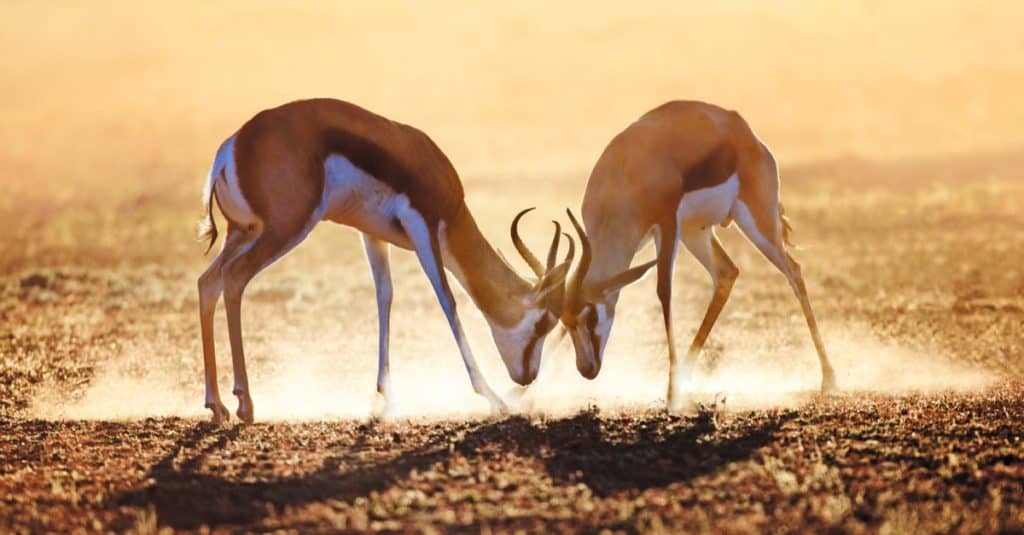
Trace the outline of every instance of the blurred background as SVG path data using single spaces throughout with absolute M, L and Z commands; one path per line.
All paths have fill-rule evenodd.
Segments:
M 565 206 L 578 207 L 590 167 L 613 135 L 642 113 L 669 99 L 700 99 L 739 111 L 774 152 L 782 169 L 783 193 L 815 304 L 849 386 L 869 388 L 883 377 L 916 377 L 900 387 L 942 387 L 966 373 L 1020 375 L 1021 259 L 1024 60 L 1023 4 L 1016 2 L 694 2 L 477 4 L 448 2 L 338 3 L 223 2 L 168 8 L 128 2 L 5 2 L 0 9 L 0 271 L 4 283 L 0 322 L 6 392 L 0 411 L 28 411 L 34 398 L 56 388 L 57 398 L 87 400 L 74 415 L 201 411 L 201 368 L 194 280 L 209 261 L 193 238 L 203 181 L 219 143 L 259 110 L 309 96 L 337 97 L 425 130 L 452 159 L 466 187 L 468 202 L 493 244 L 509 252 L 508 224 L 518 208 L 542 207 L 526 224 L 528 240 L 540 249 Z M 302 247 L 255 280 L 246 297 L 244 326 L 257 411 L 332 411 L 361 413 L 372 397 L 377 324 L 372 289 L 355 232 L 322 226 Z M 742 273 L 703 362 L 710 382 L 719 362 L 777 374 L 746 378 L 782 389 L 813 389 L 818 369 L 789 287 L 731 229 L 721 233 Z M 454 405 L 477 407 L 442 315 L 412 255 L 396 252 L 392 369 L 407 401 L 438 394 L 414 391 L 427 371 L 452 383 Z M 638 403 L 663 395 L 665 348 L 651 280 L 626 292 L 602 379 L 588 385 L 576 377 L 567 345 L 548 351 L 557 362 L 547 386 L 556 398 L 577 387 L 588 397 L 611 389 Z M 704 312 L 708 279 L 694 260 L 682 255 L 677 266 L 677 340 L 687 344 Z M 477 354 L 493 385 L 510 385 L 478 313 L 459 295 Z M 226 386 L 230 359 L 222 316 L 217 317 L 219 359 Z M 743 384 L 742 377 L 725 374 L 726 384 Z M 293 388 L 318 379 L 324 388 Z

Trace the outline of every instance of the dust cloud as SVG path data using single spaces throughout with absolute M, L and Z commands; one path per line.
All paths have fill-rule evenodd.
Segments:
M 719 3 L 650 2 L 623 11 L 617 4 L 551 5 L 537 1 L 471 9 L 459 4 L 362 5 L 246 8 L 242 4 L 176 12 L 128 3 L 104 12 L 81 4 L 9 3 L 0 22 L 5 107 L 0 128 L 0 228 L 5 229 L 0 266 L 9 277 L 13 307 L 4 310 L 18 345 L 0 346 L 20 382 L 12 406 L 40 418 L 126 419 L 159 416 L 205 417 L 194 278 L 209 265 L 191 238 L 202 180 L 217 146 L 257 110 L 313 95 L 343 98 L 428 132 L 460 171 L 470 205 L 486 235 L 509 251 L 508 224 L 518 208 L 539 207 L 523 233 L 529 243 L 547 243 L 548 219 L 579 205 L 588 171 L 610 138 L 645 111 L 672 98 L 704 99 L 741 112 L 781 162 L 785 205 L 797 225 L 798 242 L 817 248 L 808 257 L 808 284 L 833 292 L 814 291 L 814 305 L 836 299 L 819 317 L 842 391 L 899 392 L 981 388 L 990 381 L 983 359 L 1000 357 L 1019 369 L 1018 323 L 984 307 L 1017 307 L 1022 282 L 1010 252 L 1019 251 L 1019 133 L 1024 107 L 1002 105 L 1020 98 L 1024 42 L 1018 37 L 1022 3 L 762 3 L 741 0 Z M 348 233 L 316 231 L 300 248 L 259 276 L 245 299 L 244 335 L 257 421 L 366 417 L 375 409 L 376 353 L 373 294 L 357 239 Z M 698 402 L 724 393 L 729 408 L 800 405 L 818 388 L 820 369 L 788 287 L 752 250 L 726 245 L 743 274 L 692 380 Z M 624 299 L 600 377 L 588 382 L 577 374 L 568 341 L 545 353 L 545 371 L 512 410 L 559 413 L 594 403 L 601 407 L 657 407 L 664 396 L 668 364 L 651 280 Z M 472 389 L 422 270 L 412 255 L 396 254 L 392 373 L 396 418 L 427 418 L 487 415 L 488 406 Z M 877 290 L 901 302 L 948 310 L 963 295 L 989 299 L 959 316 L 909 314 L 897 339 L 885 338 L 872 326 L 843 325 L 837 314 L 866 320 L 858 306 Z M 47 266 L 110 270 L 112 283 L 92 280 L 50 304 L 24 303 L 18 272 Z M 707 297 L 702 268 L 682 254 L 690 282 L 679 286 L 677 332 L 681 351 L 701 317 Z M 513 388 L 474 309 L 461 297 L 468 331 L 484 374 L 499 394 Z M 219 381 L 226 406 L 234 409 L 226 330 L 218 319 Z M 909 341 L 929 317 L 945 331 L 932 347 Z M 54 333 L 53 326 L 76 316 L 91 318 L 91 332 Z M 789 314 L 786 329 L 758 323 Z
M 488 379 L 509 404 L 513 413 L 564 415 L 592 405 L 607 410 L 629 410 L 662 407 L 667 380 L 667 365 L 663 345 L 641 346 L 631 358 L 610 348 L 601 376 L 589 382 L 576 373 L 570 342 L 551 337 L 540 376 L 525 392 L 516 387 L 503 389 L 498 386 L 509 382 L 498 367 L 486 370 Z M 282 364 L 250 379 L 258 421 L 292 421 L 368 418 L 382 408 L 382 399 L 375 394 L 376 373 L 375 358 L 357 364 L 340 365 L 337 358 L 297 347 L 291 351 L 280 341 L 275 348 Z M 721 356 L 700 359 L 691 386 L 693 403 L 710 403 L 724 397 L 727 411 L 781 407 L 795 408 L 814 398 L 821 378 L 816 354 L 810 344 L 791 347 L 753 335 L 732 333 Z M 935 348 L 913 347 L 874 335 L 865 327 L 829 328 L 824 332 L 842 393 L 877 393 L 900 394 L 983 389 L 997 380 L 990 372 L 945 358 Z M 69 402 L 61 390 L 46 388 L 37 393 L 29 411 L 31 416 L 46 419 L 92 419 L 115 420 L 161 416 L 206 417 L 199 381 L 181 382 L 180 372 L 158 369 L 142 373 L 114 365 L 103 368 L 80 397 Z M 388 418 L 429 420 L 488 416 L 488 404 L 472 390 L 456 356 L 440 351 L 404 362 L 391 374 L 395 396 Z M 225 404 L 233 411 L 234 403 L 228 383 L 220 381 Z M 630 333 L 617 333 L 626 339 Z

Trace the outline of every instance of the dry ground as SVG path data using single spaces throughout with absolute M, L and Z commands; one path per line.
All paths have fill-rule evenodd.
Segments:
M 384 530 L 707 531 L 1024 531 L 1024 347 L 1024 142 L 1019 94 L 1024 86 L 1024 48 L 1018 3 L 861 4 L 725 3 L 715 7 L 643 4 L 620 14 L 607 7 L 520 4 L 497 11 L 438 3 L 366 7 L 305 4 L 300 8 L 222 4 L 171 13 L 125 4 L 11 4 L 0 7 L 0 290 L 0 532 L 86 530 Z M 538 205 L 543 216 L 526 222 L 529 242 L 546 242 L 546 219 L 579 202 L 587 170 L 609 138 L 635 116 L 668 98 L 704 98 L 741 110 L 783 163 L 783 200 L 796 228 L 798 252 L 845 393 L 831 399 L 813 396 L 818 371 L 798 309 L 784 281 L 731 229 L 720 234 L 742 273 L 699 366 L 701 410 L 675 417 L 658 410 L 667 364 L 652 280 L 625 291 L 602 376 L 592 384 L 575 376 L 568 347 L 550 345 L 531 407 L 501 421 L 484 418 L 485 403 L 473 396 L 440 311 L 412 256 L 394 254 L 393 370 L 402 418 L 370 424 L 376 344 L 372 286 L 354 233 L 326 227 L 255 281 L 247 294 L 243 318 L 258 424 L 212 428 L 203 412 L 195 279 L 206 263 L 192 238 L 203 174 L 218 143 L 254 111 L 311 94 L 344 97 L 427 130 L 450 155 L 463 176 L 470 206 L 495 244 L 508 251 L 507 224 L 520 207 Z M 676 278 L 677 338 L 693 334 L 708 296 L 707 277 L 692 258 L 680 258 Z M 460 307 L 485 374 L 500 392 L 511 386 L 478 314 L 461 294 Z M 231 381 L 226 334 L 217 332 L 222 386 Z

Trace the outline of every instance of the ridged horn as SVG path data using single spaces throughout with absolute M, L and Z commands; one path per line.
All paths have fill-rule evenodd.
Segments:
M 582 251 L 579 265 L 571 277 L 567 280 L 566 289 L 566 303 L 568 310 L 575 313 L 581 309 L 583 304 L 582 286 L 591 262 L 592 256 L 592 249 L 588 238 L 582 227 L 571 211 L 568 208 L 566 211 L 571 222 L 580 238 Z
M 555 267 L 556 256 L 559 244 L 559 241 L 562 233 L 560 224 L 556 221 L 552 221 L 555 226 L 555 232 L 547 255 L 545 272 L 548 272 Z
M 544 267 L 537 258 L 528 248 L 522 240 L 518 231 L 518 225 L 521 218 L 527 213 L 535 209 L 535 207 L 531 207 L 523 210 L 516 215 L 511 225 L 511 238 L 517 250 L 538 278 L 544 277 Z

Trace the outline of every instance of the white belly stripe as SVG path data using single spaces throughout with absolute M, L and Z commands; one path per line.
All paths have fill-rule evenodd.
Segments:
M 323 216 L 333 221 L 354 227 L 373 236 L 403 247 L 412 247 L 409 238 L 397 230 L 394 224 L 408 200 L 386 184 L 360 169 L 343 156 L 338 154 L 332 154 L 325 161 L 325 184 L 321 209 Z

